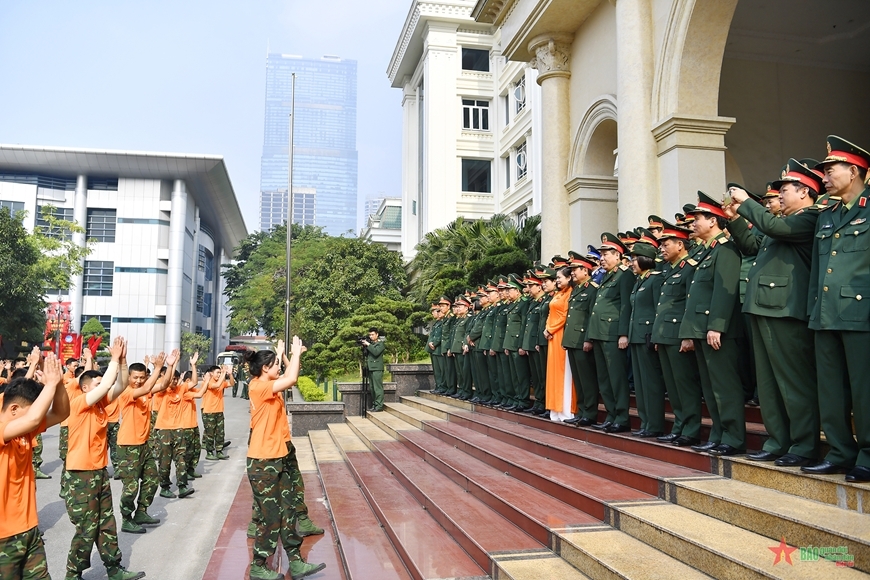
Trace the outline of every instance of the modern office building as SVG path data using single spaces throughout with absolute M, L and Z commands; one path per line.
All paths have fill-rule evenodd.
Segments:
M 197 332 L 213 339 L 210 360 L 228 344 L 228 312 L 220 266 L 230 262 L 233 250 L 248 233 L 222 156 L 216 156 L 0 145 L 0 206 L 26 211 L 25 226 L 30 230 L 43 226 L 42 207 L 52 205 L 56 215 L 85 227 L 86 234 L 72 234 L 73 241 L 84 246 L 86 238 L 95 240 L 90 254 L 85 258 L 83 274 L 74 278 L 71 289 L 54 290 L 47 296 L 50 303 L 61 302 L 69 317 L 70 330 L 78 333 L 84 321 L 97 317 L 113 338 L 121 335 L 129 339 L 129 360 L 141 360 L 145 355 L 179 347 L 182 331 Z
M 395 197 L 386 197 L 381 199 L 380 203 L 377 209 L 367 217 L 366 226 L 360 234 L 360 238 L 384 245 L 390 251 L 400 252 L 402 247 L 402 199 Z
M 357 228 L 357 184 L 358 162 L 356 145 L 357 61 L 330 56 L 312 59 L 282 54 L 268 54 L 267 59 L 265 118 L 263 150 L 261 161 L 261 198 L 260 229 L 266 231 L 286 220 L 288 176 L 289 117 L 291 110 L 291 74 L 296 73 L 293 187 L 308 190 L 304 199 L 306 216 L 313 214 L 313 225 L 322 226 L 328 234 L 338 235 Z M 276 210 L 283 203 L 284 213 Z
M 288 201 L 286 191 L 261 191 L 260 204 L 261 230 L 267 231 L 276 225 L 283 224 L 287 219 L 287 207 Z M 306 188 L 294 187 L 293 203 L 294 207 L 293 222 L 302 225 L 316 225 L 316 188 Z
M 371 196 L 367 197 L 364 204 L 364 218 L 363 223 L 365 224 L 367 221 L 369 216 L 376 214 L 381 204 L 386 197 L 386 196 L 382 195 Z

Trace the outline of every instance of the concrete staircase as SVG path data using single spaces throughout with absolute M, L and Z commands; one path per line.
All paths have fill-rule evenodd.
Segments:
M 526 414 L 507 412 L 422 392 L 386 405 L 385 411 L 308 433 L 348 579 L 388 578 L 439 579 L 508 578 L 517 580 L 603 578 L 859 578 L 870 572 L 870 502 L 870 485 L 847 484 L 840 476 L 805 476 L 795 468 L 779 468 L 738 458 L 717 458 L 649 440 L 558 424 Z M 832 548 L 847 552 L 852 568 L 822 558 L 812 559 L 796 547 Z

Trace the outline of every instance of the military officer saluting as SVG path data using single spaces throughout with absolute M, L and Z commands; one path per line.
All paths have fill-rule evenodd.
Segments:
M 865 185 L 870 164 L 870 153 L 838 136 L 828 136 L 828 156 L 816 167 L 824 172 L 823 181 L 827 195 L 841 199 L 821 210 L 816 227 L 808 304 L 810 312 L 809 327 L 815 331 L 815 346 L 817 359 L 820 419 L 830 450 L 821 464 L 800 468 L 809 473 L 841 473 L 847 471 L 846 481 L 870 481 L 870 354 L 870 237 L 870 190 Z M 854 413 L 854 435 L 849 413 Z
M 685 348 L 694 348 L 699 367 L 702 390 L 713 422 L 709 443 L 691 447 L 697 451 L 707 451 L 714 455 L 730 455 L 745 452 L 745 413 L 743 393 L 737 369 L 739 352 L 736 339 L 743 334 L 741 314 L 739 304 L 739 279 L 741 256 L 733 243 L 722 232 L 728 220 L 720 204 L 699 190 L 699 202 L 692 212 L 695 217 L 693 228 L 702 249 L 692 257 L 698 262 L 693 274 L 680 333 Z
M 817 462 L 819 445 L 819 424 L 813 332 L 807 328 L 806 304 L 812 258 L 812 248 L 819 211 L 812 207 L 823 186 L 821 173 L 791 158 L 780 180 L 770 186 L 780 192 L 782 217 L 776 217 L 750 198 L 743 189 L 729 188 L 732 204 L 724 209 L 731 219 L 728 227 L 735 243 L 743 255 L 752 257 L 743 309 L 748 316 L 755 356 L 759 400 L 763 420 L 769 436 L 761 451 L 747 457 L 755 461 L 772 461 L 781 466 L 802 466 Z M 752 231 L 762 233 L 761 238 L 748 230 L 747 222 L 755 226 Z

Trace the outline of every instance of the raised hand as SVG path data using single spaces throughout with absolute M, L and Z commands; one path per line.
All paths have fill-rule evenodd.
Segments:
M 117 337 L 113 342 L 109 350 L 113 361 L 118 362 L 124 352 L 124 341 L 123 337 Z
M 178 349 L 174 349 L 166 359 L 164 363 L 168 366 L 172 366 L 179 360 L 180 356 L 180 352 Z
M 90 349 L 91 348 L 84 348 L 82 353 L 82 357 L 85 361 L 86 362 L 91 361 L 93 358 L 93 354 Z
M 294 335 L 292 339 L 291 348 L 291 354 L 299 356 L 300 355 L 307 351 L 307 348 L 303 345 L 302 341 L 299 337 Z
M 54 353 L 49 353 L 45 358 L 43 365 L 44 369 L 41 373 L 42 375 L 40 381 L 45 385 L 49 385 L 53 384 L 57 387 L 62 383 L 63 377 L 63 371 L 61 362 Z
M 190 358 L 190 364 L 191 366 L 195 366 L 199 358 L 199 354 L 197 350 Z
M 164 352 L 160 352 L 159 354 L 150 358 L 151 361 L 154 366 L 155 370 L 158 370 L 162 368 L 167 357 Z
M 41 355 L 41 351 L 39 346 L 34 346 L 30 353 L 26 358 L 27 365 L 32 366 L 36 364 L 40 361 Z
M 279 357 L 284 355 L 283 354 L 285 351 L 285 342 L 283 339 L 279 339 L 276 349 L 279 356 Z

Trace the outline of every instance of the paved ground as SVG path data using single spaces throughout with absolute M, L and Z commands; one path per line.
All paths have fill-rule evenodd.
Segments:
M 246 447 L 249 425 L 248 401 L 228 396 L 225 400 L 226 438 L 233 443 L 226 451 L 231 460 L 217 462 L 201 460 L 197 471 L 205 476 L 194 481 L 196 493 L 187 498 L 168 500 L 157 495 L 149 511 L 151 515 L 160 518 L 162 523 L 142 535 L 119 533 L 119 542 L 123 557 L 123 564 L 130 570 L 145 570 L 148 578 L 163 580 L 202 579 L 217 540 L 244 475 Z M 50 575 L 56 580 L 64 579 L 67 554 L 74 529 L 68 518 L 63 500 L 58 496 L 61 465 L 57 452 L 59 427 L 55 426 L 44 434 L 43 471 L 54 478 L 37 482 L 37 497 L 40 527 L 44 532 Z M 104 579 L 108 576 L 95 549 L 91 557 L 92 567 L 83 574 L 83 580 Z M 120 495 L 120 481 L 113 481 L 112 488 L 117 523 L 120 529 L 118 502 Z

